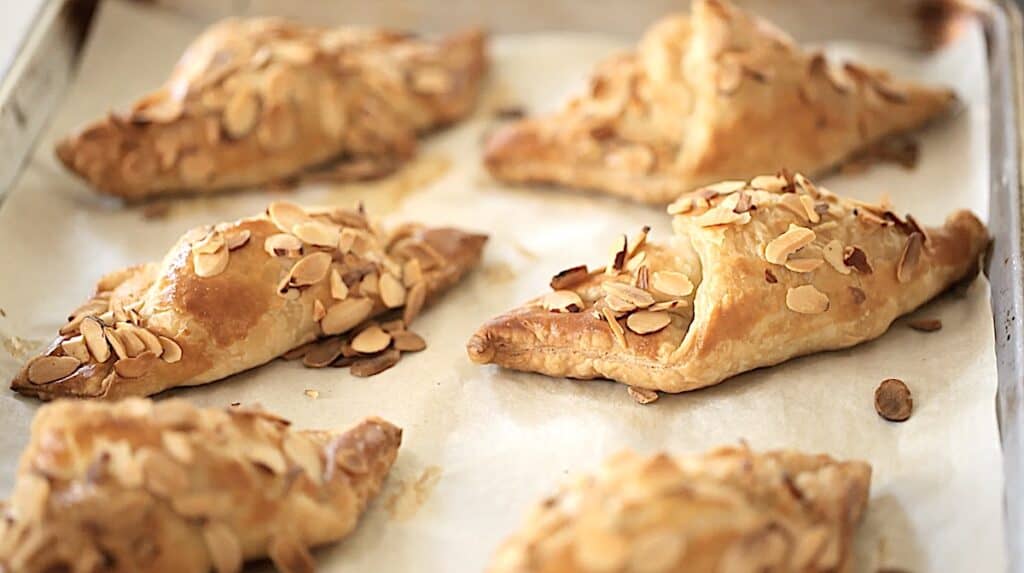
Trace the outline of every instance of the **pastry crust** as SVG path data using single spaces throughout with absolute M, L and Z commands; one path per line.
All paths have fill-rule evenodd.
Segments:
M 896 318 L 915 309 L 959 281 L 973 276 L 988 242 L 986 228 L 968 211 L 953 212 L 942 227 L 922 229 L 910 215 L 905 220 L 886 207 L 840 198 L 799 175 L 758 177 L 752 183 L 726 182 L 684 196 L 671 206 L 675 233 L 670 245 L 620 238 L 615 249 L 618 255 L 606 268 L 580 274 L 573 284 L 556 277 L 558 292 L 532 301 L 483 325 L 466 346 L 474 362 L 579 379 L 607 378 L 638 387 L 677 393 L 716 384 L 734 375 L 811 353 L 848 347 L 881 336 Z
M 104 193 L 132 199 L 182 191 L 205 192 L 279 182 L 330 162 L 339 162 L 335 177 L 360 179 L 383 175 L 397 168 L 414 153 L 417 135 L 457 121 L 472 111 L 486 67 L 485 34 L 475 29 L 437 41 L 422 40 L 405 33 L 373 29 L 309 27 L 279 19 L 228 19 L 209 28 L 185 52 L 167 83 L 161 89 L 140 99 L 128 114 L 111 114 L 58 143 L 56 153 L 66 166 Z
M 290 429 L 288 421 L 256 409 L 200 410 L 176 398 L 158 403 L 142 399 L 130 399 L 117 403 L 61 401 L 43 407 L 33 422 L 31 440 L 21 459 L 14 491 L 0 526 L 0 564 L 6 572 L 39 573 L 62 571 L 77 573 L 236 573 L 244 561 L 268 556 L 285 573 L 314 572 L 315 565 L 308 548 L 342 539 L 354 529 L 361 514 L 378 492 L 398 453 L 402 430 L 379 418 L 369 418 L 347 431 L 300 431 Z
M 745 178 L 786 168 L 818 175 L 883 138 L 915 129 L 952 108 L 956 98 L 951 91 L 894 79 L 887 72 L 854 64 L 828 63 L 821 53 L 803 51 L 792 39 L 767 22 L 745 13 L 723 0 L 695 0 L 691 15 L 668 16 L 650 28 L 636 52 L 613 57 L 598 66 L 588 93 L 571 101 L 565 109 L 551 116 L 526 119 L 502 128 L 486 143 L 485 164 L 494 177 L 513 183 L 548 183 L 600 191 L 654 204 L 668 204 L 680 194 L 719 180 Z
M 173 387 L 200 385 L 255 367 L 319 337 L 350 331 L 365 320 L 389 312 L 400 312 L 408 325 L 422 307 L 459 281 L 478 262 L 487 237 L 454 229 L 405 224 L 389 232 L 380 231 L 360 208 L 307 209 L 282 201 L 271 204 L 266 214 L 187 232 L 160 263 L 150 263 L 112 273 L 101 279 L 92 298 L 70 315 L 70 320 L 42 355 L 31 360 L 12 382 L 13 390 L 46 400 L 59 397 L 114 398 L 151 395 Z
M 746 572 L 759 571 L 844 572 L 852 569 L 852 538 L 868 501 L 871 467 L 860 461 L 837 461 L 825 455 L 809 455 L 793 451 L 754 453 L 743 447 L 725 447 L 704 454 L 674 457 L 664 454 L 644 457 L 628 452 L 612 457 L 596 475 L 586 476 L 566 485 L 558 494 L 543 501 L 530 516 L 523 527 L 499 549 L 489 569 L 491 573 L 552 573 L 624 571 L 649 573 L 686 572 Z

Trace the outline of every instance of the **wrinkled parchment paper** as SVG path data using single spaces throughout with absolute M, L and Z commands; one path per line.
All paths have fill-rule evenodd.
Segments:
M 885 337 L 853 349 L 817 355 L 739 377 L 711 389 L 663 398 L 648 407 L 635 404 L 621 385 L 605 382 L 578 382 L 476 366 L 468 361 L 463 345 L 481 321 L 543 291 L 552 273 L 579 263 L 601 264 L 614 235 L 652 224 L 654 240 L 667 238 L 670 220 L 661 210 L 603 197 L 541 189 L 509 189 L 489 180 L 479 165 L 479 143 L 498 106 L 517 103 L 534 112 L 551 109 L 580 88 L 594 62 L 632 41 L 570 33 L 496 38 L 491 86 L 476 117 L 427 141 L 416 164 L 384 183 L 344 186 L 314 185 L 293 192 L 259 191 L 173 201 L 164 219 L 147 220 L 142 209 L 95 197 L 51 156 L 54 137 L 134 98 L 163 79 L 182 49 L 201 28 L 168 13 L 113 0 L 104 3 L 79 78 L 27 171 L 0 210 L 0 304 L 6 316 L 0 317 L 0 375 L 7 381 L 34 346 L 50 338 L 105 271 L 159 258 L 178 235 L 192 226 L 257 213 L 272 199 L 286 198 L 306 204 L 348 204 L 363 198 L 372 212 L 394 220 L 410 218 L 486 231 L 492 235 L 482 267 L 413 325 L 428 341 L 427 351 L 405 357 L 395 368 L 370 379 L 354 378 L 344 369 L 309 370 L 282 360 L 206 387 L 169 392 L 208 407 L 258 402 L 306 427 L 346 426 L 374 413 L 405 427 L 405 444 L 387 487 L 349 540 L 318 552 L 323 571 L 480 571 L 500 540 L 517 527 L 528 508 L 570 473 L 595 468 L 605 456 L 621 449 L 692 451 L 746 439 L 755 448 L 790 447 L 871 461 L 874 471 L 870 508 L 856 541 L 859 570 L 894 567 L 915 571 L 998 571 L 1004 569 L 1001 461 L 994 407 L 996 376 L 987 283 L 979 279 L 961 298 L 947 294 L 915 315 L 942 319 L 945 328 L 933 334 L 916 333 L 900 320 Z M 889 166 L 824 181 L 830 188 L 872 201 L 887 191 L 900 210 L 912 210 L 923 221 L 936 224 L 955 206 L 987 213 L 988 149 L 984 47 L 979 28 L 939 54 L 914 56 L 861 46 L 829 46 L 830 51 L 890 67 L 894 72 L 954 85 L 966 104 L 963 113 L 921 135 L 923 162 L 912 172 Z M 7 493 L 38 402 L 0 391 L 0 490 Z M 887 376 L 904 379 L 914 394 L 914 416 L 903 425 L 882 421 L 873 410 L 873 389 Z

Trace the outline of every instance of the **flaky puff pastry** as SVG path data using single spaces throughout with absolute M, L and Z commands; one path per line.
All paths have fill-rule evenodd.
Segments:
M 380 230 L 360 208 L 305 209 L 287 201 L 272 203 L 264 215 L 195 229 L 185 234 L 160 263 L 146 264 L 111 273 L 101 279 L 92 298 L 69 316 L 70 320 L 42 355 L 31 359 L 11 383 L 14 391 L 44 399 L 63 397 L 106 398 L 149 395 L 174 387 L 207 383 L 262 364 L 319 337 L 350 332 L 366 320 L 387 313 L 398 314 L 409 325 L 428 302 L 453 285 L 478 262 L 487 237 L 450 228 L 429 228 L 415 224 L 402 225 L 390 231 Z
M 974 215 L 963 210 L 951 214 L 942 227 L 922 228 L 912 217 L 902 218 L 886 207 L 844 199 L 802 177 L 785 174 L 744 181 L 724 182 L 684 196 L 672 204 L 674 236 L 670 244 L 649 243 L 644 232 L 635 239 L 617 238 L 609 265 L 589 272 L 583 267 L 567 270 L 551 280 L 554 291 L 483 325 L 467 344 L 470 358 L 475 362 L 580 379 L 607 378 L 645 389 L 680 392 L 716 384 L 736 374 L 811 353 L 848 347 L 882 335 L 896 318 L 915 309 L 976 270 L 988 240 L 986 229 Z
M 738 447 L 725 447 L 700 455 L 643 457 L 629 452 L 612 457 L 596 474 L 581 477 L 537 506 L 522 528 L 499 549 L 489 569 L 491 573 L 598 573 L 625 572 L 646 573 L 691 572 L 695 573 L 788 572 L 843 572 L 851 570 L 852 539 L 868 500 L 871 466 L 861 461 L 840 462 L 824 455 L 809 455 L 792 451 L 757 453 Z
M 115 403 L 61 401 L 42 407 L 34 420 L 30 442 L 21 459 L 13 493 L 0 526 L 0 565 L 14 573 L 177 573 L 238 573 L 244 561 L 269 556 L 283 573 L 304 573 L 316 570 L 308 548 L 339 540 L 351 532 L 370 500 L 377 494 L 398 453 L 402 430 L 385 421 L 372 417 L 346 431 L 302 431 L 290 429 L 288 421 L 254 408 L 198 409 L 181 400 L 153 401 L 135 398 Z
M 308 27 L 278 19 L 228 19 L 207 30 L 186 51 L 165 86 L 140 100 L 128 114 L 113 113 L 58 143 L 56 153 L 66 166 L 104 193 L 134 199 L 178 191 L 203 192 L 280 182 L 310 168 L 334 161 L 333 176 L 343 179 L 363 179 L 391 172 L 414 153 L 417 135 L 453 122 L 468 114 L 475 102 L 486 66 L 485 37 L 480 31 L 471 31 L 432 42 L 404 33 L 373 29 Z
M 745 13 L 723 0 L 694 0 L 691 15 L 668 16 L 649 29 L 636 52 L 612 57 L 597 69 L 588 92 L 554 115 L 523 120 L 500 129 L 486 144 L 485 165 L 494 176 L 505 181 L 549 183 L 600 191 L 655 204 L 668 204 L 682 193 L 712 182 L 774 172 L 784 166 L 810 174 L 820 173 L 882 138 L 917 128 L 952 108 L 954 93 L 891 78 L 887 72 L 854 64 L 830 64 L 821 53 L 803 51 L 791 38 L 765 21 Z

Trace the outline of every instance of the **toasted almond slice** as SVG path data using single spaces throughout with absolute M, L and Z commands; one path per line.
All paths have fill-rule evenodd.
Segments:
M 292 235 L 284 233 L 270 235 L 265 239 L 264 246 L 264 250 L 272 256 L 296 257 L 300 255 L 303 244 L 301 240 Z
M 851 269 L 844 261 L 844 248 L 842 244 L 839 240 L 833 239 L 822 249 L 824 259 L 840 274 L 847 275 L 851 274 Z
M 657 332 L 668 326 L 671 322 L 671 316 L 666 312 L 644 311 L 639 311 L 630 314 L 626 321 L 627 327 L 635 333 L 643 335 Z
M 769 192 L 776 193 L 783 190 L 788 184 L 785 178 L 775 175 L 762 175 L 753 178 L 750 183 L 750 187 L 756 189 L 761 189 Z
M 325 252 L 316 252 L 305 256 L 295 263 L 290 272 L 288 282 L 290 286 L 300 287 L 315 284 L 326 278 L 328 273 L 331 268 L 332 258 L 330 254 Z
M 646 252 L 642 251 L 629 258 L 625 266 L 626 270 L 631 272 L 635 271 L 639 268 L 645 263 L 646 259 Z
M 687 275 L 679 272 L 669 271 L 662 271 L 653 273 L 652 287 L 656 291 L 674 297 L 684 297 L 690 295 L 694 289 L 694 285 Z
M 246 229 L 233 229 L 230 231 L 225 233 L 224 236 L 225 243 L 229 250 L 235 250 L 244 246 L 248 243 L 252 235 L 250 230 Z
M 393 275 L 389 273 L 383 273 L 380 277 L 378 285 L 379 290 L 382 301 L 388 308 L 396 308 L 401 306 L 405 303 L 406 295 L 406 290 L 401 281 Z
M 195 273 L 198 277 L 207 278 L 212 277 L 221 273 L 227 268 L 229 260 L 228 249 L 223 248 L 211 254 L 197 253 L 193 253 L 193 262 Z
M 811 258 L 791 258 L 786 261 L 785 266 L 788 270 L 799 273 L 808 273 L 814 271 L 824 263 L 823 259 Z
M 818 290 L 812 285 L 804 285 L 792 288 L 787 291 L 786 302 L 788 308 L 796 312 L 803 314 L 817 314 L 825 312 L 829 309 L 829 300 L 827 296 Z
M 345 226 L 340 232 L 337 247 L 341 254 L 346 254 L 351 252 L 359 236 L 359 230 Z
M 191 247 L 193 253 L 206 254 L 212 254 L 224 247 L 225 243 L 223 234 L 219 230 L 215 230 L 196 242 Z
M 775 239 L 769 242 L 765 249 L 765 259 L 772 264 L 784 265 L 790 254 L 811 243 L 815 237 L 815 233 L 811 230 L 791 223 L 787 231 Z
M 217 573 L 235 573 L 241 571 L 244 559 L 242 546 L 238 538 L 230 526 L 224 523 L 216 521 L 208 521 L 201 527 L 202 537 L 210 556 L 213 570 Z
M 115 355 L 120 359 L 128 358 L 129 356 L 125 346 L 118 336 L 114 329 L 108 327 L 104 327 L 103 330 L 105 337 L 110 346 L 114 351 Z
M 608 308 L 603 308 L 601 311 L 603 317 L 609 326 L 613 336 L 619 345 L 624 349 L 628 348 L 627 342 L 625 338 L 625 334 L 623 328 L 618 322 L 616 318 Z
M 406 288 L 410 288 L 423 280 L 422 266 L 419 260 L 415 258 L 411 258 L 404 263 L 402 273 L 403 283 Z
M 256 124 L 259 115 L 260 101 L 258 96 L 253 89 L 238 89 L 226 102 L 223 112 L 222 120 L 225 131 L 232 139 L 238 139 L 247 135 Z
M 80 328 L 86 345 L 90 353 L 97 362 L 102 363 L 107 361 L 110 357 L 111 353 L 110 348 L 104 334 L 101 322 L 97 319 L 92 317 L 87 317 L 81 324 Z
M 323 368 L 331 365 L 338 357 L 342 355 L 343 348 L 346 342 L 343 337 L 336 336 L 332 336 L 313 343 L 303 356 L 303 365 L 310 368 Z
M 146 346 L 141 339 L 134 331 L 132 325 L 126 322 L 119 322 L 114 330 L 124 345 L 127 353 L 129 357 L 133 357 L 139 355 L 147 350 Z
M 567 312 L 572 313 L 581 311 L 584 305 L 583 301 L 578 294 L 570 290 L 557 290 L 547 294 L 543 298 L 542 303 L 545 310 L 561 313 Z
M 315 321 L 319 322 L 326 314 L 326 310 L 323 304 L 318 300 L 314 300 L 313 307 L 313 317 Z
M 658 302 L 650 306 L 647 310 L 652 311 L 664 311 L 682 307 L 686 307 L 689 303 L 685 300 L 681 299 Z
M 114 363 L 115 372 L 122 378 L 139 378 L 145 374 L 156 357 L 151 352 L 145 352 L 135 357 L 123 358 Z
M 375 272 L 371 272 L 363 277 L 359 284 L 359 291 L 362 296 L 379 296 L 380 292 L 379 287 L 379 275 Z
M 863 274 L 870 274 L 874 271 L 865 253 L 859 246 L 845 246 L 843 253 L 843 263 Z
M 336 247 L 341 233 L 341 228 L 336 225 L 315 220 L 311 220 L 294 225 L 291 233 L 306 243 L 323 247 Z
M 269 218 L 279 230 L 285 233 L 291 233 L 293 228 L 299 224 L 310 220 L 310 217 L 302 207 L 296 204 L 286 201 L 275 201 L 268 206 L 267 211 Z
M 604 304 L 617 315 L 620 315 L 634 311 L 637 307 L 633 304 L 615 295 L 607 295 L 604 299 Z
M 50 383 L 63 378 L 75 372 L 82 363 L 79 359 L 72 356 L 41 356 L 34 359 L 29 365 L 27 373 L 29 382 L 38 385 Z
M 659 398 L 658 392 L 654 390 L 632 386 L 628 386 L 627 391 L 630 397 L 638 404 L 645 405 L 654 402 Z
M 636 271 L 635 286 L 638 288 L 646 291 L 651 287 L 651 275 L 650 268 L 645 265 L 639 267 Z
M 90 358 L 90 354 L 82 335 L 78 335 L 61 342 L 61 346 L 65 354 L 68 356 L 74 357 L 83 363 L 88 362 Z
M 795 214 L 797 216 L 801 218 L 802 222 L 810 222 L 799 195 L 793 194 L 789 194 L 785 194 L 779 197 L 778 202 L 781 206 Z
M 325 316 L 320 322 L 321 328 L 326 335 L 339 334 L 349 330 L 363 321 L 369 316 L 373 308 L 373 300 L 366 298 L 348 298 L 332 305 L 328 308 Z
M 693 210 L 694 204 L 694 198 L 688 195 L 684 195 L 673 202 L 666 208 L 669 215 L 678 215 L 685 214 Z
M 651 306 L 655 301 L 653 297 L 650 293 L 628 284 L 616 281 L 606 281 L 601 285 L 604 292 L 608 295 L 617 297 L 639 308 L 645 308 Z
M 373 325 L 363 330 L 352 339 L 351 346 L 355 351 L 364 354 L 374 354 L 382 351 L 390 345 L 392 338 L 390 334 L 386 332 L 377 325 Z
M 628 250 L 627 239 L 626 235 L 619 235 L 615 240 L 611 249 L 609 265 L 606 268 L 607 272 L 610 274 L 623 270 L 626 260 Z
M 807 193 L 811 195 L 812 197 L 817 198 L 820 194 L 817 187 L 806 177 L 801 173 L 796 173 L 793 178 L 794 183 L 801 188 Z
M 708 211 L 695 218 L 695 223 L 701 227 L 708 227 L 733 224 L 744 225 L 750 222 L 751 218 L 750 212 L 736 213 L 732 207 L 726 208 L 717 207 Z
M 391 348 L 375 356 L 360 359 L 353 362 L 350 368 L 350 373 L 355 376 L 360 377 L 367 377 L 375 375 L 384 371 L 394 366 L 399 360 L 401 354 L 399 350 Z
M 163 352 L 163 348 L 157 336 L 145 328 L 135 326 L 133 329 L 134 334 L 142 341 L 148 351 L 153 353 L 155 356 L 160 357 Z
M 426 282 L 420 282 L 409 289 L 402 318 L 406 325 L 411 324 L 413 319 L 418 316 L 425 302 L 426 294 Z
M 403 352 L 418 352 L 424 350 L 426 346 L 425 340 L 420 336 L 413 332 L 405 330 L 391 333 L 394 348 Z
M 579 265 L 561 271 L 552 277 L 550 283 L 550 287 L 554 290 L 561 290 L 570 289 L 586 281 L 589 277 L 589 273 L 586 265 Z
M 166 363 L 176 363 L 182 358 L 182 351 L 179 345 L 174 341 L 164 336 L 158 336 L 158 339 L 163 350 L 161 357 Z
M 396 319 L 383 322 L 380 325 L 382 329 L 391 334 L 402 331 L 406 331 L 406 327 L 404 321 L 400 319 Z
M 710 185 L 706 186 L 697 191 L 707 196 L 726 195 L 734 193 L 747 187 L 747 182 L 739 180 L 726 180 Z
M 804 210 L 806 218 L 812 223 L 816 223 L 820 222 L 820 214 L 817 212 L 815 202 L 813 198 L 807 195 L 800 195 L 799 199 Z
M 904 283 L 910 280 L 913 270 L 917 266 L 920 256 L 923 244 L 923 235 L 918 232 L 912 232 L 908 238 L 898 263 L 897 270 L 897 278 L 899 283 Z
M 627 259 L 631 259 L 637 255 L 642 247 L 645 245 L 650 231 L 650 226 L 645 225 L 633 240 L 629 244 L 629 250 L 627 254 Z

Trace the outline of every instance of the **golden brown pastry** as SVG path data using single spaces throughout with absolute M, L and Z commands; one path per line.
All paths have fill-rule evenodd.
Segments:
M 691 14 L 666 17 L 648 31 L 636 52 L 612 57 L 597 69 L 588 92 L 552 116 L 522 120 L 496 132 L 486 145 L 485 164 L 494 176 L 505 181 L 549 183 L 596 190 L 656 204 L 668 204 L 682 193 L 719 180 L 747 178 L 786 167 L 811 174 L 824 172 L 859 150 L 888 136 L 912 130 L 949 110 L 956 100 L 952 92 L 890 78 L 887 72 L 854 64 L 828 63 L 821 53 L 803 51 L 794 41 L 769 23 L 745 13 L 723 0 L 694 0 Z
M 760 176 L 750 182 L 728 181 L 685 195 L 669 206 L 675 233 L 670 243 L 647 243 L 646 232 L 634 239 L 617 238 L 609 265 L 589 271 L 584 266 L 564 271 L 551 280 L 554 291 L 483 325 L 468 343 L 469 356 L 476 362 L 579 379 L 608 378 L 636 387 L 677 393 L 716 384 L 734 375 L 810 353 L 847 347 L 881 336 L 898 316 L 908 313 L 975 271 L 988 240 L 984 225 L 968 211 L 953 212 L 942 227 L 923 228 L 909 215 L 904 219 L 885 206 L 872 205 L 838 197 L 800 175 Z
M 111 114 L 57 144 L 57 155 L 68 167 L 104 193 L 133 199 L 179 191 L 203 192 L 272 183 L 292 177 L 309 168 L 336 162 L 335 177 L 358 179 L 384 175 L 412 156 L 417 135 L 456 121 L 469 113 L 475 102 L 486 66 L 484 34 L 475 30 L 432 42 L 404 33 L 372 29 L 308 27 L 278 19 L 228 19 L 210 28 L 185 52 L 165 86 L 139 100 L 128 114 Z
M 150 263 L 114 272 L 101 279 L 92 298 L 70 315 L 70 321 L 42 355 L 31 360 L 12 382 L 13 390 L 43 399 L 62 397 L 113 398 L 150 395 L 173 387 L 203 384 L 258 366 L 321 336 L 346 333 L 367 319 L 386 313 L 399 314 L 408 325 L 428 301 L 450 287 L 478 262 L 486 237 L 450 228 L 429 228 L 409 223 L 386 233 L 378 228 L 361 209 L 331 208 L 308 210 L 284 201 L 271 204 L 264 215 L 192 230 L 184 235 L 160 263 Z
M 21 459 L 14 491 L 0 523 L 0 568 L 15 573 L 207 573 L 237 573 L 245 561 L 268 556 L 283 573 L 311 573 L 316 567 L 308 548 L 342 539 L 354 529 L 360 516 L 377 492 L 396 458 L 403 431 L 385 421 L 371 417 L 347 431 L 291 430 L 288 421 L 257 409 L 202 410 L 176 399 L 158 402 L 135 398 L 116 403 L 61 401 L 41 408 L 33 423 L 31 440 Z
M 499 549 L 489 569 L 490 573 L 647 573 L 834 572 L 851 571 L 854 532 L 868 501 L 871 467 L 860 461 L 839 462 L 827 456 L 785 451 L 754 453 L 743 447 L 726 447 L 700 455 L 642 457 L 629 452 L 612 457 L 597 474 L 576 479 L 536 507 L 522 528 Z

